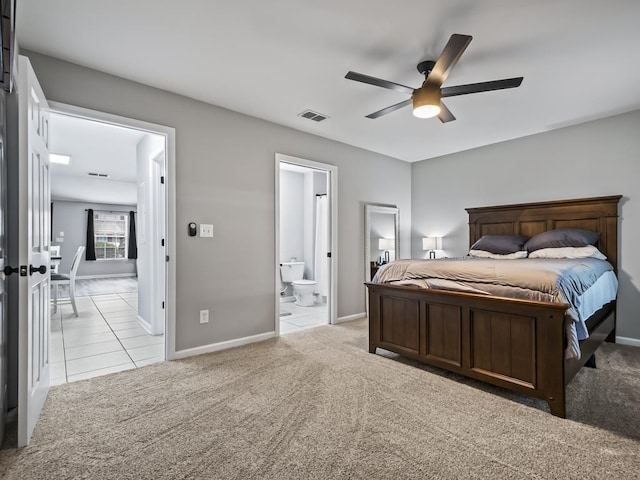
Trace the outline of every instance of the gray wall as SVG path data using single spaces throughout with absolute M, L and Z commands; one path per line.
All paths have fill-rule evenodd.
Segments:
M 640 303 L 640 249 L 637 242 L 640 234 L 640 110 L 630 113 L 412 164 L 412 245 L 414 258 L 425 257 L 420 244 L 422 236 L 442 236 L 444 253 L 451 256 L 464 255 L 468 249 L 468 218 L 464 208 L 513 203 L 622 194 L 619 229 L 619 257 L 618 336 L 640 339 L 640 324 L 637 311 Z
M 52 245 L 60 245 L 60 253 L 62 258 L 58 272 L 63 273 L 69 273 L 72 260 L 79 246 L 86 246 L 87 218 L 86 209 L 122 211 L 127 212 L 131 210 L 136 211 L 136 206 L 103 204 L 65 201 L 53 201 L 53 217 L 52 222 L 53 240 Z M 114 275 L 121 274 L 125 275 L 136 274 L 136 261 L 127 259 L 103 261 L 86 261 L 84 254 L 76 274 L 80 276 L 103 275 Z M 64 232 L 64 242 L 57 242 L 60 232 Z
M 177 297 L 176 346 L 177 350 L 273 331 L 275 326 L 275 152 L 338 166 L 339 231 L 338 246 L 338 317 L 364 313 L 364 207 L 366 203 L 397 204 L 401 212 L 401 249 L 406 255 L 410 249 L 411 186 L 411 164 L 254 118 L 38 54 L 22 52 L 30 57 L 45 94 L 51 100 L 174 127 L 176 131 L 176 206 L 177 224 L 176 293 Z M 187 237 L 186 227 L 189 221 L 214 224 L 214 239 Z M 211 323 L 199 325 L 199 309 L 211 309 Z

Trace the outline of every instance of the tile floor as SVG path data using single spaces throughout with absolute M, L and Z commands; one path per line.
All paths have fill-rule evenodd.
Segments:
M 57 312 L 51 314 L 51 359 L 52 363 L 51 384 L 55 385 L 112 373 L 162 361 L 164 357 L 164 335 L 151 336 L 137 323 L 137 293 L 122 293 L 120 294 L 96 295 L 76 298 L 79 316 L 75 318 L 70 304 L 60 305 Z
M 299 306 L 292 302 L 284 302 L 280 304 L 280 313 L 288 312 L 292 315 L 280 316 L 280 333 L 281 335 L 319 326 L 328 324 L 328 310 L 327 303 L 320 303 L 316 302 L 312 307 Z

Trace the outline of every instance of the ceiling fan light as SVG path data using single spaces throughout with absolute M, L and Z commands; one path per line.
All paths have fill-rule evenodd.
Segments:
M 414 108 L 413 113 L 416 117 L 425 119 L 434 117 L 438 115 L 441 111 L 440 107 L 436 105 L 425 105 Z
M 413 96 L 413 115 L 419 118 L 431 118 L 437 116 L 441 111 L 440 102 L 441 96 L 439 88 L 422 87 L 422 88 L 415 90 Z

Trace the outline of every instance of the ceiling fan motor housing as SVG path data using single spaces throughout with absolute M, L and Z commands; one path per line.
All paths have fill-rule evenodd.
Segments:
M 415 90 L 412 97 L 414 115 L 420 118 L 429 118 L 438 115 L 440 111 L 441 92 L 439 87 L 436 85 L 429 84 L 425 81 L 424 85 L 420 88 Z

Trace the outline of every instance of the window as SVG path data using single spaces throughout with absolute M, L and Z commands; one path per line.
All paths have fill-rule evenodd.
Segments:
M 94 228 L 96 259 L 127 259 L 128 225 L 128 215 L 124 214 L 95 211 L 94 216 Z

